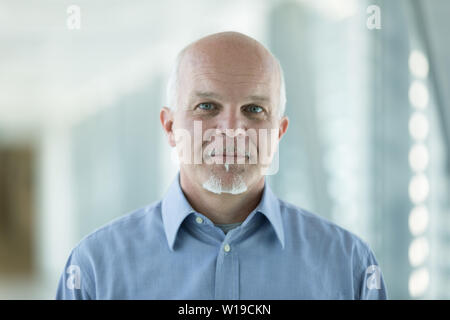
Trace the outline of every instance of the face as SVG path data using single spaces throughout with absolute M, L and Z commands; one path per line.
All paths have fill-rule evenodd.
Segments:
M 253 185 L 260 182 L 273 157 L 279 141 L 286 130 L 288 121 L 286 117 L 280 119 L 278 107 L 279 99 L 279 75 L 277 66 L 271 56 L 254 47 L 245 48 L 238 52 L 226 46 L 208 46 L 195 48 L 184 56 L 180 63 L 178 83 L 178 108 L 174 110 L 166 109 L 166 120 L 173 121 L 170 130 L 165 130 L 169 135 L 169 140 L 172 146 L 176 146 L 180 160 L 180 168 L 189 179 L 207 190 L 218 194 L 223 193 L 239 194 L 245 192 Z

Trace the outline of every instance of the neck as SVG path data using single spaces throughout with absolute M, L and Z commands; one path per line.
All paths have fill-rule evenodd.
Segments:
M 226 224 L 240 222 L 244 221 L 249 214 L 254 210 L 259 203 L 261 199 L 264 187 L 264 176 L 253 185 L 249 186 L 247 190 L 243 193 L 235 195 L 226 193 L 216 194 L 203 188 L 201 184 L 194 182 L 188 178 L 184 170 L 180 170 L 180 185 L 188 201 L 194 210 L 208 217 L 213 223 L 220 224 Z

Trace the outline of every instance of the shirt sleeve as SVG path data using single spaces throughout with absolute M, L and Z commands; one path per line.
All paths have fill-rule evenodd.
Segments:
M 369 247 L 366 247 L 364 257 L 361 264 L 362 268 L 361 268 L 358 276 L 362 279 L 359 283 L 360 293 L 358 299 L 365 300 L 384 300 L 388 299 L 387 290 L 382 273 L 374 253 Z
M 74 248 L 71 252 L 59 280 L 56 296 L 55 300 L 88 300 L 95 299 L 95 293 L 92 289 L 92 284 L 90 270 L 84 266 L 85 264 L 80 257 L 78 250 L 80 248 Z

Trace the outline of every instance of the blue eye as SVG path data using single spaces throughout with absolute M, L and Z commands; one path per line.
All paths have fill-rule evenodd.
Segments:
M 263 111 L 263 108 L 259 106 L 255 105 L 251 105 L 249 106 L 248 106 L 247 110 L 252 113 L 259 113 Z
M 214 106 L 212 103 L 201 103 L 198 105 L 198 109 L 199 108 L 203 110 L 207 110 L 205 111 L 211 110 L 215 107 Z

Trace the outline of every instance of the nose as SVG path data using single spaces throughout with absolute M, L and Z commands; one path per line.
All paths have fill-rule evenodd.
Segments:
M 241 114 L 240 108 L 236 107 L 231 107 L 227 108 L 221 113 L 217 119 L 216 129 L 219 129 L 225 135 L 230 136 L 233 132 L 233 136 L 237 135 L 246 130 L 246 124 L 245 120 Z
M 247 123 L 244 117 L 241 113 L 238 107 L 234 108 L 234 107 L 223 111 L 217 118 L 216 127 L 216 134 L 222 135 L 222 146 L 227 153 L 232 153 L 236 152 L 239 154 L 244 154 L 246 147 L 247 141 L 246 137 Z

